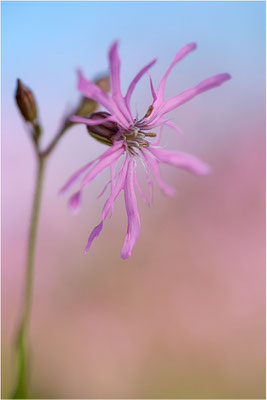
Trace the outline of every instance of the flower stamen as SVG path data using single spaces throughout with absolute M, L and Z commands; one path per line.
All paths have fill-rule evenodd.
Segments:
M 156 133 L 152 132 L 147 132 L 146 131 L 145 136 L 150 137 L 155 137 L 158 135 Z
M 123 132 L 122 137 L 125 141 L 129 149 L 133 147 L 138 148 L 149 147 L 150 143 L 146 140 L 145 141 L 145 137 L 155 137 L 156 135 L 155 133 L 151 132 L 147 132 L 141 131 L 141 129 L 135 126 L 131 129 L 131 130 Z
M 154 108 L 151 104 L 148 109 L 146 114 L 145 114 L 144 118 L 148 118 L 151 114 Z

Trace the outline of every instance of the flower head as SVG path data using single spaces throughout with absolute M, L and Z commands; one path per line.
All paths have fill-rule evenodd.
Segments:
M 220 85 L 231 78 L 230 74 L 224 73 L 211 77 L 201 82 L 196 86 L 183 92 L 172 98 L 164 100 L 164 90 L 166 81 L 175 64 L 196 48 L 196 44 L 192 43 L 185 46 L 177 53 L 173 61 L 161 80 L 157 90 L 154 89 L 151 78 L 149 74 L 151 92 L 153 100 L 146 113 L 141 119 L 134 117 L 131 111 L 130 103 L 131 97 L 136 85 L 142 76 L 155 64 L 156 60 L 154 60 L 141 69 L 131 82 L 125 96 L 122 95 L 120 84 L 120 60 L 118 52 L 118 43 L 116 42 L 110 47 L 109 56 L 110 76 L 112 92 L 110 96 L 99 88 L 96 84 L 86 79 L 80 71 L 78 71 L 78 88 L 84 96 L 93 99 L 104 107 L 107 111 L 93 114 L 90 118 L 74 116 L 70 119 L 74 122 L 86 124 L 91 135 L 101 142 L 110 145 L 108 149 L 96 159 L 83 167 L 73 175 L 61 190 L 62 193 L 66 192 L 77 180 L 83 176 L 79 190 L 70 199 L 69 203 L 73 211 L 78 211 L 81 201 L 81 196 L 84 189 L 97 175 L 107 168 L 111 170 L 111 178 L 100 195 L 102 197 L 110 184 L 110 193 L 103 208 L 101 222 L 94 228 L 89 237 L 85 252 L 89 250 L 93 241 L 102 231 L 104 222 L 110 213 L 112 215 L 114 203 L 120 192 L 124 190 L 125 205 L 128 218 L 127 231 L 121 253 L 123 259 L 130 257 L 139 234 L 141 225 L 137 205 L 135 190 L 136 187 L 146 203 L 150 205 L 152 198 L 152 174 L 165 194 L 173 196 L 176 192 L 162 180 L 159 168 L 159 163 L 165 163 L 191 172 L 198 175 L 206 175 L 209 171 L 209 167 L 194 156 L 184 153 L 166 150 L 159 146 L 160 137 L 164 126 L 168 126 L 179 132 L 181 131 L 174 123 L 165 119 L 165 114 L 192 99 L 199 94 Z M 138 181 L 135 166 L 140 160 L 144 166 L 146 177 L 150 190 L 149 198 L 144 193 Z

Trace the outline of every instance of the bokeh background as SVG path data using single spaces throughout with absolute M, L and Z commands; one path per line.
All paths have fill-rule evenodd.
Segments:
M 82 254 L 90 231 L 99 222 L 103 201 L 96 198 L 108 176 L 104 173 L 88 187 L 82 211 L 74 217 L 67 208 L 67 199 L 57 196 L 58 189 L 75 170 L 100 154 L 106 148 L 88 136 L 83 126 L 77 126 L 68 132 L 50 159 L 44 189 L 37 252 L 31 334 L 32 365 L 31 376 L 31 395 L 35 398 L 263 398 L 265 391 L 265 3 L 259 2 L 3 2 L 2 7 L 2 246 L 2 372 L 3 396 L 8 397 L 14 382 L 14 339 L 21 308 L 25 267 L 26 243 L 35 176 L 35 158 L 27 131 L 13 101 L 18 76 L 35 92 L 44 129 L 43 145 L 47 144 L 55 133 L 65 112 L 79 100 L 74 69 L 79 66 L 90 79 L 107 72 L 107 51 L 113 39 L 120 39 L 123 91 L 140 68 L 156 56 L 159 61 L 151 72 L 156 86 L 179 47 L 196 40 L 199 48 L 173 70 L 166 88 L 166 97 L 171 96 L 216 73 L 229 72 L 234 78 L 221 87 L 204 94 L 171 113 L 170 117 L 184 130 L 184 139 L 166 127 L 162 142 L 168 147 L 193 153 L 211 165 L 212 175 L 205 177 L 196 177 L 167 166 L 162 168 L 163 177 L 178 190 L 177 198 L 166 198 L 156 187 L 153 207 L 147 208 L 138 197 L 142 231 L 130 260 L 122 261 L 119 256 L 127 224 L 123 199 L 117 201 L 113 218 L 106 223 L 103 232 L 86 256 Z M 142 115 L 151 101 L 148 78 L 144 77 L 137 88 L 132 105 Z

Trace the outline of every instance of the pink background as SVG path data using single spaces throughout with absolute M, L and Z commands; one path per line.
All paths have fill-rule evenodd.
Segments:
M 147 208 L 138 197 L 142 229 L 131 259 L 122 262 L 120 254 L 127 223 L 122 197 L 117 201 L 113 218 L 107 221 L 103 232 L 86 256 L 82 254 L 90 231 L 99 222 L 103 200 L 95 199 L 109 176 L 104 173 L 88 187 L 80 215 L 73 217 L 66 206 L 67 198 L 57 197 L 58 189 L 75 170 L 103 152 L 105 147 L 89 137 L 82 125 L 73 128 L 57 147 L 48 164 L 41 214 L 37 251 L 31 331 L 32 367 L 31 385 L 33 398 L 263 398 L 265 391 L 265 33 L 265 4 L 260 2 L 156 3 L 72 3 L 2 3 L 2 87 L 2 328 L 3 394 L 8 397 L 14 381 L 14 338 L 22 300 L 27 238 L 35 172 L 34 153 L 24 125 L 17 111 L 13 97 L 17 76 L 33 89 L 37 97 L 44 130 L 43 145 L 52 138 L 67 104 L 74 104 L 79 97 L 75 85 L 75 69 L 79 64 L 90 79 L 107 68 L 106 54 L 112 40 L 119 37 L 122 62 L 122 85 L 124 89 L 139 68 L 156 56 L 160 60 L 151 73 L 156 85 L 180 46 L 195 39 L 200 48 L 172 71 L 166 90 L 167 98 L 215 73 L 230 72 L 234 78 L 222 87 L 204 94 L 170 115 L 186 134 L 183 139 L 167 128 L 162 141 L 169 148 L 190 152 L 211 164 L 212 174 L 206 177 L 196 177 L 169 167 L 162 167 L 163 178 L 178 189 L 177 198 L 166 198 L 156 187 L 153 207 Z M 137 104 L 141 114 L 150 103 L 148 80 L 143 78 L 132 104 Z

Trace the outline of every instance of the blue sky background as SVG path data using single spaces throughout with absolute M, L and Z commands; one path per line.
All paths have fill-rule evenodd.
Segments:
M 264 71 L 263 53 L 265 44 L 265 2 L 260 2 L 30 2 L 2 2 L 2 78 L 3 112 L 15 112 L 13 98 L 16 79 L 19 76 L 33 88 L 38 95 L 42 116 L 49 129 L 53 127 L 58 117 L 55 107 L 62 113 L 67 103 L 78 95 L 75 88 L 76 79 L 74 70 L 79 65 L 90 78 L 107 68 L 107 50 L 114 39 L 121 39 L 120 52 L 122 60 L 122 85 L 124 90 L 135 72 L 148 61 L 157 56 L 159 61 L 152 71 L 156 84 L 177 50 L 186 43 L 196 41 L 199 46 L 198 52 L 190 56 L 190 60 L 182 63 L 171 75 L 167 87 L 172 94 L 212 74 L 220 72 L 231 72 L 234 78 L 230 91 L 249 91 L 252 96 L 257 95 L 261 88 Z M 240 96 L 239 102 L 245 101 L 244 96 Z

